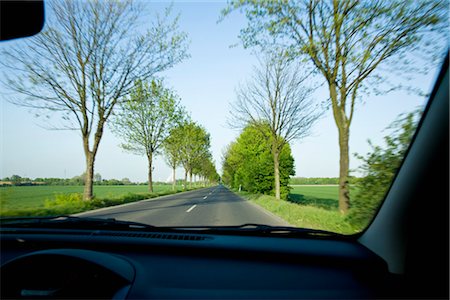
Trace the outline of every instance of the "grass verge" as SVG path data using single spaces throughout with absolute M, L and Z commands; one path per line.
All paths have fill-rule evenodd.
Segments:
M 184 192 L 183 190 L 178 190 L 174 191 L 170 190 L 159 191 L 161 192 L 149 193 L 130 193 L 124 194 L 119 197 L 103 198 L 95 198 L 89 201 L 83 201 L 81 193 L 61 194 L 55 195 L 53 199 L 46 199 L 43 207 L 38 207 L 14 209 L 6 209 L 2 208 L 0 212 L 0 217 L 10 217 L 33 216 L 43 216 L 62 215 L 73 214 L 100 208 L 113 206 L 168 195 Z M 189 191 L 201 188 L 203 187 L 196 187 L 187 190 Z
M 339 211 L 324 208 L 311 205 L 302 205 L 294 202 L 282 200 L 276 200 L 274 196 L 252 194 L 245 192 L 238 192 L 239 195 L 280 217 L 292 225 L 297 227 L 317 229 L 325 230 L 345 234 L 353 234 L 362 230 L 359 228 L 355 228 L 345 220 L 345 216 L 341 215 Z

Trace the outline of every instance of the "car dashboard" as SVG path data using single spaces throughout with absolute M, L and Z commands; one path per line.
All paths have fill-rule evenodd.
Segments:
M 383 296 L 388 279 L 387 264 L 372 252 L 352 239 L 326 238 L 299 238 L 247 236 L 223 234 L 209 234 L 190 232 L 143 232 L 100 230 L 55 230 L 20 228 L 1 228 L 1 299 L 61 299 L 65 298 L 114 299 L 160 299 L 165 298 L 182 299 L 239 299 L 360 298 L 371 298 Z

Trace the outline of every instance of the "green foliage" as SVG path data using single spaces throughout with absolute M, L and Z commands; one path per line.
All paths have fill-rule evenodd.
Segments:
M 164 155 L 166 162 L 172 169 L 176 169 L 181 163 L 181 141 L 179 136 L 177 136 L 181 133 L 179 133 L 180 130 L 176 127 L 172 130 L 171 130 L 168 136 L 164 141 L 163 144 L 163 149 Z
M 82 194 L 78 193 L 72 193 L 70 194 L 57 194 L 54 199 L 51 200 L 46 198 L 44 206 L 46 208 L 62 207 L 71 208 L 83 208 L 85 207 L 87 202 L 83 200 Z
M 217 172 L 215 171 L 215 167 L 211 160 L 210 145 L 210 136 L 204 128 L 194 122 L 189 120 L 172 129 L 166 143 L 166 156 L 173 161 L 178 160 L 185 170 L 185 174 L 193 174 L 210 175 Z
M 120 109 L 115 114 L 113 126 L 115 133 L 126 142 L 120 145 L 125 150 L 138 154 L 151 155 L 157 153 L 163 142 L 167 137 L 171 129 L 184 119 L 185 113 L 178 103 L 178 98 L 173 91 L 164 87 L 162 80 L 153 80 L 149 83 L 138 80 L 130 94 L 128 99 L 121 104 Z
M 405 0 L 375 1 L 305 1 L 294 0 L 282 1 L 230 0 L 227 7 L 222 11 L 222 17 L 229 15 L 233 11 L 238 10 L 245 14 L 248 22 L 245 28 L 241 29 L 239 37 L 245 47 L 256 47 L 263 52 L 281 52 L 288 57 L 313 66 L 317 75 L 321 77 L 328 86 L 329 98 L 325 102 L 333 111 L 333 116 L 339 132 L 340 166 L 340 210 L 346 214 L 350 204 L 348 179 L 349 169 L 349 146 L 350 130 L 358 100 L 372 92 L 377 94 L 386 93 L 394 89 L 403 88 L 418 92 L 416 87 L 412 87 L 406 82 L 398 81 L 405 78 L 410 79 L 420 73 L 427 73 L 431 62 L 437 58 L 442 59 L 442 53 L 448 49 L 448 0 L 421 1 Z
M 203 127 L 189 120 L 188 120 L 171 129 L 169 136 L 164 141 L 163 146 L 166 162 L 173 170 L 180 165 L 184 167 L 186 175 L 191 174 L 198 175 L 211 182 L 218 182 L 219 176 L 209 150 L 210 146 L 210 136 Z
M 10 178 L 6 177 L 1 180 L 7 182 L 2 185 L 3 187 L 12 185 L 17 186 L 80 186 L 84 185 L 85 181 L 86 173 L 82 174 L 71 178 L 40 178 L 40 177 L 33 179 L 27 178 L 23 178 L 17 175 L 14 175 Z M 127 178 L 123 178 L 122 180 L 114 179 L 102 179 L 100 174 L 94 174 L 94 185 L 110 185 L 108 186 L 117 185 L 129 185 L 138 184 L 132 182 Z M 13 178 L 17 178 L 18 177 L 21 179 L 14 183 L 10 180 Z M 8 183 L 11 182 L 11 184 Z
M 290 184 L 299 185 L 314 185 L 333 184 L 338 184 L 339 180 L 339 178 L 316 178 L 310 177 L 312 178 L 300 177 L 294 177 L 290 179 Z
M 164 142 L 168 137 L 171 130 L 185 119 L 186 113 L 179 103 L 178 98 L 173 91 L 164 87 L 163 81 L 154 79 L 149 83 L 137 80 L 134 87 L 129 96 L 120 106 L 120 110 L 116 112 L 113 121 L 113 131 L 125 141 L 120 146 L 127 151 L 137 154 L 145 155 L 148 161 L 148 177 L 149 191 L 153 192 L 152 176 L 153 168 L 153 157 L 161 153 L 160 152 Z M 122 179 L 125 184 L 131 181 Z
M 293 185 L 336 185 L 340 182 L 338 177 L 293 177 L 291 178 L 290 179 L 290 184 Z M 352 184 L 357 182 L 360 178 L 349 176 L 349 183 Z
M 351 98 L 352 92 L 364 87 L 365 92 L 376 87 L 375 82 L 391 85 L 385 80 L 386 76 L 408 73 L 413 76 L 418 71 L 416 61 L 422 59 L 425 55 L 432 58 L 436 53 L 440 55 L 447 48 L 448 16 L 448 1 L 444 0 L 421 1 L 405 0 L 375 1 L 274 1 L 230 0 L 220 16 L 224 18 L 234 11 L 238 11 L 244 14 L 248 21 L 246 27 L 241 29 L 239 36 L 244 47 L 258 47 L 261 51 L 282 50 L 290 57 L 301 58 L 303 62 L 311 61 L 328 83 L 339 84 L 350 92 L 346 94 Z M 379 64 L 391 70 L 391 74 L 383 74 L 383 78 L 376 74 Z M 414 57 L 411 53 L 421 54 Z
M 405 115 L 403 115 L 388 128 L 392 130 L 391 134 L 384 137 L 385 147 L 375 146 L 369 141 L 372 151 L 366 154 L 366 156 L 355 154 L 357 158 L 363 161 L 363 165 L 359 168 L 366 175 L 358 181 L 356 185 L 358 191 L 353 199 L 351 208 L 347 219 L 353 224 L 364 227 L 370 222 L 384 197 L 403 159 L 408 148 L 416 128 L 421 111 L 416 111 Z
M 235 142 L 230 145 L 225 154 L 223 164 L 223 180 L 225 184 L 237 189 L 241 186 L 243 190 L 253 193 L 258 193 L 274 195 L 274 167 L 273 156 L 271 152 L 271 144 L 269 132 L 269 128 L 267 128 L 267 133 L 263 134 L 260 129 L 252 125 L 248 125 L 242 132 Z M 285 199 L 289 192 L 289 177 L 294 174 L 294 160 L 288 143 L 283 148 L 280 157 L 280 175 L 281 197 Z

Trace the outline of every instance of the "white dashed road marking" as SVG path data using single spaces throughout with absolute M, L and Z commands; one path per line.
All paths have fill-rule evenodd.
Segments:
M 186 212 L 190 212 L 198 205 L 193 205 L 193 206 L 189 208 Z

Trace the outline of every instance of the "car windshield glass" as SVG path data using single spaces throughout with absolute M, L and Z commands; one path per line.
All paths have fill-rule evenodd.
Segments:
M 58 217 L 25 224 L 134 227 L 133 222 L 166 227 L 203 227 L 232 226 L 233 231 L 261 232 L 265 234 L 334 233 L 347 235 L 360 232 L 368 225 L 385 196 L 409 146 L 448 46 L 448 1 L 237 1 L 81 1 L 45 1 L 46 21 L 43 30 L 35 36 L 1 42 L 1 142 L 0 181 L 1 217 L 44 217 L 65 215 L 63 223 Z M 288 226 L 314 230 L 310 231 L 288 230 Z M 91 217 L 84 221 L 66 216 Z M 122 221 L 97 222 L 98 218 Z

